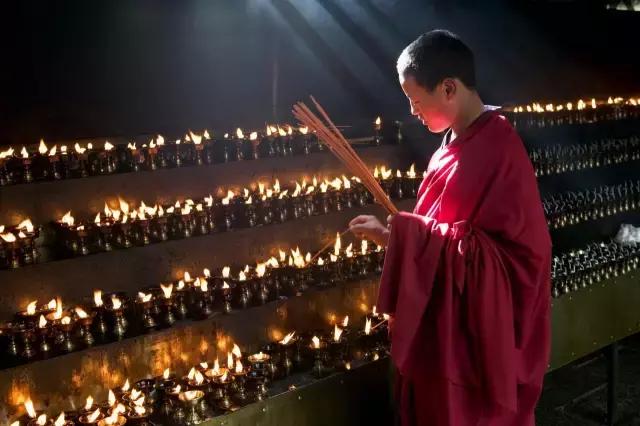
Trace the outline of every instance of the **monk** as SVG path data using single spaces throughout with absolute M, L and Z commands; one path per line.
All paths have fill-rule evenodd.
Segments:
M 388 218 L 388 227 L 373 216 L 359 216 L 351 221 L 350 228 L 356 235 L 388 246 L 378 298 L 378 310 L 391 316 L 391 355 L 398 372 L 396 392 L 400 425 L 497 426 L 535 426 L 534 410 L 540 395 L 550 352 L 550 282 L 551 242 L 533 169 L 521 140 L 509 122 L 495 110 L 486 107 L 477 93 L 473 53 L 456 35 L 448 31 L 436 30 L 422 35 L 404 49 L 399 58 L 397 67 L 401 86 L 410 103 L 412 113 L 433 133 L 445 132 L 442 144 L 433 155 L 418 193 L 415 209 Z

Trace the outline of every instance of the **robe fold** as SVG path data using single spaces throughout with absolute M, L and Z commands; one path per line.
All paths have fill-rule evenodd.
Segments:
M 533 169 L 521 140 L 507 120 L 496 112 L 486 111 L 454 141 L 434 152 L 418 194 L 418 201 L 413 213 L 403 212 L 393 217 L 378 299 L 378 310 L 393 315 L 391 355 L 399 373 L 397 392 L 401 425 L 440 425 L 534 426 L 534 407 L 539 397 L 550 351 L 550 288 L 551 242 Z

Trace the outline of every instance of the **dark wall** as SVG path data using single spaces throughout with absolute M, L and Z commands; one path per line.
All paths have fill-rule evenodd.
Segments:
M 3 47 L 0 71 L 0 144 L 34 143 L 42 137 L 49 141 L 80 137 L 141 134 L 148 132 L 181 132 L 187 128 L 213 127 L 222 131 L 236 126 L 261 128 L 265 121 L 288 121 L 291 102 L 314 93 L 343 124 L 385 113 L 386 117 L 403 117 L 408 111 L 396 81 L 395 58 L 404 45 L 423 31 L 441 26 L 459 33 L 476 51 L 481 92 L 488 102 L 497 103 L 543 97 L 573 97 L 582 95 L 636 92 L 639 67 L 634 29 L 640 22 L 640 14 L 591 9 L 582 3 L 425 1 L 421 0 L 242 0 L 33 1 L 23 0 L 0 5 Z

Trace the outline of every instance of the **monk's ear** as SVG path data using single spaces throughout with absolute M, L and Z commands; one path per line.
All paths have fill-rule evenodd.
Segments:
M 443 80 L 442 84 L 444 92 L 445 95 L 447 100 L 451 100 L 456 93 L 457 87 L 455 80 L 450 78 L 447 78 Z

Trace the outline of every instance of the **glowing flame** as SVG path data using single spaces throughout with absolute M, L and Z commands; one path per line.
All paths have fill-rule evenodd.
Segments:
M 57 418 L 54 423 L 54 426 L 64 426 L 66 421 L 65 418 L 65 413 L 63 412 L 61 412 L 59 416 Z
M 48 149 L 44 141 L 44 140 L 41 139 L 39 144 L 38 151 L 41 155 L 43 155 L 47 153 Z
M 185 271 L 184 274 L 184 281 L 187 282 L 191 282 L 192 280 L 192 279 L 189 272 L 187 271 Z
M 289 344 L 295 335 L 295 331 L 293 331 L 285 336 L 279 343 L 285 345 Z
M 60 219 L 60 223 L 66 224 L 68 226 L 73 226 L 74 224 L 74 218 L 71 214 L 71 211 L 68 211 L 67 213 L 63 215 L 64 216 Z
M 233 345 L 232 353 L 235 357 L 240 358 L 242 357 L 241 351 L 238 345 L 236 344 Z
M 303 126 L 299 127 L 299 132 L 304 135 L 306 135 L 307 134 L 309 130 L 307 126 Z
M 235 195 L 233 191 L 229 190 L 228 189 L 227 196 L 221 200 L 221 203 L 224 205 L 229 205 L 231 199 L 233 199 Z
M 14 149 L 10 147 L 8 150 L 0 152 L 0 159 L 8 158 L 14 154 Z
M 102 294 L 101 290 L 94 290 L 94 303 L 96 307 L 100 307 L 103 306 Z
M 226 371 L 221 375 L 219 380 L 223 383 L 227 381 L 228 375 L 228 370 L 224 370 Z
M 377 316 L 377 309 L 376 305 L 373 305 L 372 312 L 372 316 Z
M 219 375 L 221 370 L 220 369 L 219 360 L 216 358 L 214 362 L 214 366 L 211 371 L 212 374 L 215 375 Z
M 320 257 L 319 259 L 318 257 L 317 264 L 319 266 L 323 266 L 325 264 L 324 260 Z
M 92 414 L 87 417 L 87 423 L 94 423 L 99 417 L 101 413 L 100 414 L 100 410 L 98 407 Z
M 178 281 L 177 290 L 183 290 L 185 286 L 185 284 L 183 280 Z
M 258 133 L 257 132 L 253 132 L 251 133 L 250 134 L 249 138 L 252 142 L 253 141 L 257 140 L 258 136 Z
M 365 326 L 364 331 L 366 335 L 369 335 L 371 331 L 371 318 L 367 318 L 365 324 Z
M 48 155 L 52 157 L 56 155 L 57 153 L 57 145 L 53 145 L 55 146 L 50 149 L 52 150 L 50 150 Z
M 224 266 L 222 270 L 222 277 L 225 278 L 229 278 L 230 276 L 230 267 L 228 266 Z
M 119 197 L 118 198 L 118 199 L 120 210 L 122 213 L 126 215 L 129 214 L 129 205 L 126 201 Z
M 27 314 L 30 315 L 34 315 L 36 311 L 37 301 L 34 300 L 27 305 L 26 310 Z
M 237 374 L 241 374 L 243 371 L 243 365 L 240 360 L 239 358 L 236 362 L 235 369 L 235 373 Z
M 204 381 L 204 376 L 199 372 L 201 371 L 196 371 L 194 375 L 194 380 L 195 384 L 199 386 L 200 384 L 201 386 Z
M 36 414 L 33 403 L 31 399 L 27 399 L 24 404 L 26 411 L 29 417 L 33 419 L 34 418 L 36 418 L 37 412 Z
M 191 131 L 189 132 L 190 138 L 195 145 L 200 145 L 202 140 L 202 136 L 200 135 L 195 134 Z
M 229 284 L 225 281 L 224 280 L 222 287 L 222 289 L 228 289 L 230 288 Z
M 134 408 L 135 413 L 139 416 L 143 416 L 146 412 L 146 411 L 145 407 L 137 405 Z M 135 401 L 136 405 L 138 401 Z M 145 397 L 141 398 L 144 399 L 144 398 Z
M 381 118 L 382 117 L 378 116 L 375 121 L 375 124 L 378 128 L 381 125 L 382 121 L 381 122 Z
M 111 389 L 109 389 L 108 398 L 108 404 L 111 408 L 112 407 L 116 404 L 116 397 L 114 393 Z
M 139 398 L 142 393 L 142 392 L 136 389 L 132 389 L 130 397 L 131 400 L 135 400 Z
M 266 264 L 262 263 L 260 263 L 256 265 L 256 274 L 258 278 L 263 277 L 266 272 Z
M 112 305 L 114 310 L 116 310 L 121 308 L 122 304 L 121 300 L 116 296 L 112 296 Z
M 75 311 L 79 318 L 83 319 L 88 317 L 88 314 L 81 308 L 76 306 Z
M 202 292 L 207 292 L 208 290 L 208 281 L 203 278 L 204 279 L 200 279 L 200 287 Z
M 40 315 L 39 322 L 39 328 L 45 328 L 47 324 L 47 320 L 45 319 L 44 315 Z
M 66 316 L 61 319 L 61 324 L 66 325 L 70 324 L 71 322 L 71 318 L 68 316 Z
M 234 364 L 232 353 L 228 352 L 227 353 L 227 367 L 228 369 L 232 369 Z
M 41 426 L 45 426 L 47 423 L 47 418 L 46 414 L 39 415 L 36 421 L 36 425 Z
M 173 284 L 170 284 L 166 286 L 163 284 L 161 284 L 161 288 L 165 299 L 170 299 L 171 297 L 172 292 L 173 288 Z
M 287 135 L 286 131 L 278 126 L 277 130 L 279 135 L 279 136 L 283 137 Z
M 0 234 L 0 236 L 4 241 L 8 243 L 12 243 L 16 241 L 17 240 L 14 234 L 10 233 L 3 233 L 5 234 Z
M 333 334 L 334 340 L 335 342 L 339 342 L 342 334 L 343 332 L 342 328 L 341 330 L 337 325 L 334 325 L 334 336 Z
M 361 241 L 361 253 L 362 255 L 366 255 L 368 250 L 368 242 L 366 239 Z
M 30 157 L 29 156 L 28 152 L 25 147 L 23 147 L 20 153 L 21 153 L 22 158 L 26 159 L 26 158 Z
M 342 322 L 342 326 L 343 328 L 347 328 L 349 323 L 349 316 L 347 316 L 349 315 L 345 316 Z
M 53 319 L 61 319 L 62 317 L 62 303 L 60 298 L 57 298 L 56 303 L 56 309 L 53 317 L 55 318 Z
M 34 226 L 30 219 L 26 219 L 17 225 L 17 229 L 27 231 L 25 232 L 32 233 L 34 230 Z
M 138 292 L 138 298 L 141 302 L 145 303 L 151 301 L 152 295 L 151 293 L 147 294 L 146 294 L 142 292 Z
M 212 139 L 211 138 L 210 134 L 206 128 L 203 133 L 203 137 L 208 140 Z
M 334 252 L 335 256 L 338 256 L 340 252 L 341 246 L 342 248 L 340 234 L 338 231 L 336 238 L 336 240 L 334 246 Z
M 86 399 L 86 403 L 84 407 L 84 409 L 88 411 L 89 410 L 93 407 L 94 400 L 92 396 L 90 394 Z
M 312 344 L 314 349 L 319 349 L 320 347 L 320 340 L 317 336 L 313 336 L 312 340 Z
M 236 133 L 237 138 L 240 139 L 244 139 L 244 135 L 243 131 L 239 128 L 237 128 Z

